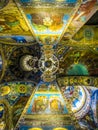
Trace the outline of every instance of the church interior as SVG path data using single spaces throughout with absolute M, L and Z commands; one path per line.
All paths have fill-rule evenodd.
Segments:
M 98 130 L 98 0 L 0 0 L 0 130 Z

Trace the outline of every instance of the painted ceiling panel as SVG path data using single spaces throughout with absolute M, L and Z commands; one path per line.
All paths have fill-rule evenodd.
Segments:
M 41 43 L 41 44 L 45 44 L 46 40 L 48 45 L 50 41 L 50 44 L 54 44 L 58 42 L 63 35 L 64 31 L 65 33 L 65 28 L 67 28 L 67 27 L 71 21 L 74 16 L 76 11 L 78 10 L 79 6 L 82 3 L 79 1 L 70 1 L 66 0 L 68 1 L 20 1 L 20 4 L 23 3 L 21 6 L 17 4 L 21 11 L 22 10 L 23 10 L 23 14 L 26 19 L 28 20 L 28 24 L 31 28 L 33 35 L 36 37 L 37 41 Z M 60 6 L 58 7 L 51 3 L 53 2 L 58 2 L 57 6 L 58 5 L 63 2 L 64 7 Z M 41 4 L 38 6 L 36 6 L 37 3 L 35 2 L 39 2 Z M 49 4 L 49 6 L 46 5 L 48 2 Z M 45 6 L 43 3 L 45 2 L 46 3 Z M 54 6 L 52 9 L 52 5 Z M 29 5 L 27 4 L 30 3 Z M 25 2 L 25 6 L 24 4 Z
M 97 9 L 97 0 L 92 0 L 90 1 L 86 1 L 82 2 L 81 6 L 80 7 L 76 13 L 72 21 L 69 26 L 69 27 L 66 31 L 64 37 L 66 38 L 70 37 L 68 38 L 72 38 L 79 30 L 92 16 L 96 13 Z
M 6 6 L 0 10 L 0 35 L 8 35 L 6 34 L 13 35 L 22 35 L 20 34 L 25 35 L 29 35 L 30 37 L 31 33 L 24 19 L 23 18 L 23 17 L 17 7 L 15 3 L 11 0 L 10 0 Z

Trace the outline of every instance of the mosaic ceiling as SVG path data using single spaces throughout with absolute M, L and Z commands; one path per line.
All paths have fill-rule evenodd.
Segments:
M 0 0 L 0 130 L 98 130 L 98 32 L 98 0 Z

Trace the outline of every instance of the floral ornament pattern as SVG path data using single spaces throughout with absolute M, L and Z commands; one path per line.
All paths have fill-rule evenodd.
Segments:
M 27 92 L 27 90 L 26 86 L 22 84 L 23 85 L 19 85 L 17 89 L 18 92 L 23 94 Z

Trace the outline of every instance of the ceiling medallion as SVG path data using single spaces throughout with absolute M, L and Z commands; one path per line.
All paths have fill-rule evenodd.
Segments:
M 42 56 L 39 61 L 38 65 L 41 72 L 45 73 L 49 73 L 52 74 L 56 73 L 59 67 L 59 61 L 55 55 L 51 55 L 51 57 Z

